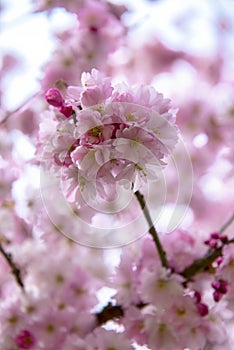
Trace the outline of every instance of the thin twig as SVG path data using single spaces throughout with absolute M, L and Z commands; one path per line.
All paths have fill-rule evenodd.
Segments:
M 4 124 L 9 118 L 10 117 L 16 113 L 20 111 L 21 108 L 25 107 L 26 104 L 32 99 L 38 95 L 40 94 L 37 92 L 29 97 L 24 101 L 16 108 L 12 111 L 6 111 L 6 113 L 5 117 L 1 120 L 0 121 L 0 125 Z
M 229 226 L 231 225 L 234 220 L 234 212 L 231 217 L 228 219 L 226 223 L 224 223 L 218 231 L 218 232 L 223 233 L 228 227 Z
M 21 272 L 19 268 L 17 267 L 12 258 L 12 256 L 11 254 L 6 252 L 1 243 L 0 244 L 0 252 L 7 262 L 11 269 L 13 276 L 14 276 L 17 283 L 24 292 L 24 284 L 21 277 Z
M 157 248 L 158 253 L 163 267 L 168 268 L 168 264 L 165 251 L 164 250 L 161 243 L 157 232 L 155 228 L 152 220 L 147 206 L 143 195 L 138 191 L 137 192 L 136 190 L 135 195 L 140 205 L 146 219 L 149 225 L 149 232 L 153 238 L 154 241 Z

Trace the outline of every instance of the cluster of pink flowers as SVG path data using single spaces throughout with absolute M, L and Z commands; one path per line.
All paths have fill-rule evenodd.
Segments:
M 125 332 L 129 338 L 134 337 L 138 344 L 146 344 L 152 350 L 179 350 L 187 348 L 196 350 L 205 348 L 205 344 L 209 343 L 218 347 L 220 343 L 225 350 L 228 345 L 227 333 L 225 327 L 226 317 L 225 313 L 231 306 L 226 304 L 231 295 L 226 288 L 227 282 L 218 279 L 221 270 L 217 270 L 217 281 L 212 283 L 213 276 L 208 272 L 204 272 L 200 277 L 190 281 L 184 285 L 184 278 L 178 273 L 173 273 L 161 267 L 152 239 L 146 238 L 140 244 L 123 249 L 121 260 L 113 280 L 113 286 L 117 291 L 115 298 L 119 304 L 124 306 L 125 313 L 123 321 Z M 194 239 L 190 233 L 183 231 L 184 242 L 183 246 L 176 238 L 183 232 L 177 231 L 170 234 L 173 241 L 173 247 L 166 243 L 166 238 L 164 244 L 167 254 L 175 252 L 175 258 L 183 257 L 184 266 L 190 266 L 190 255 L 194 254 L 194 249 L 189 242 Z M 213 301 L 212 292 L 214 287 L 229 298 L 223 304 L 221 299 Z M 173 269 L 176 265 L 176 261 L 169 266 Z M 199 258 L 199 254 L 197 250 L 197 257 L 193 259 Z
M 125 28 L 124 24 L 120 19 L 121 15 L 126 11 L 126 7 L 119 5 L 115 5 L 107 2 L 94 0 L 68 1 L 58 1 L 46 2 L 43 1 L 39 8 L 45 10 L 49 10 L 55 6 L 66 8 L 71 13 L 76 15 L 76 19 L 75 24 L 65 31 L 61 33 L 57 33 L 57 39 L 60 43 L 53 54 L 53 59 L 45 65 L 44 70 L 45 73 L 41 83 L 44 90 L 56 83 L 75 84 L 79 84 L 79 75 L 85 70 L 90 70 L 94 67 L 106 71 L 106 66 L 111 58 L 111 54 L 116 51 L 124 40 Z M 74 15 L 71 19 L 71 23 L 74 23 Z M 62 44 L 66 40 L 66 47 Z
M 131 88 L 123 83 L 112 87 L 110 78 L 105 77 L 94 68 L 91 73 L 83 73 L 81 79 L 82 87 L 71 86 L 67 87 L 67 97 L 65 101 L 57 88 L 51 88 L 46 94 L 46 98 L 49 104 L 55 107 L 51 113 L 53 119 L 56 124 L 56 133 L 49 135 L 46 131 L 46 138 L 50 137 L 49 144 L 45 145 L 45 149 L 50 149 L 50 159 L 56 165 L 65 167 L 62 173 L 64 190 L 67 200 L 75 202 L 78 207 L 87 199 L 97 194 L 106 201 L 113 200 L 116 194 L 115 184 L 127 181 L 133 190 L 138 190 L 142 184 L 149 180 L 156 179 L 164 164 L 163 159 L 171 153 L 177 141 L 177 129 L 175 125 L 175 112 L 170 105 L 170 101 L 166 99 L 152 87 L 142 86 Z M 45 140 L 45 128 L 42 125 L 41 140 Z M 44 118 L 44 124 L 49 122 Z M 46 150 L 46 160 L 49 154 Z
M 15 288 L 14 281 L 10 278 L 1 291 L 1 297 L 5 299 L 1 306 L 0 348 L 5 350 L 16 349 L 31 349 L 35 350 L 44 349 L 54 349 L 69 350 L 73 344 L 83 343 L 82 350 L 86 349 L 83 339 L 97 327 L 94 309 L 98 303 L 96 293 L 103 285 L 103 279 L 106 275 L 107 269 L 102 261 L 103 253 L 100 251 L 93 255 L 93 259 L 99 262 L 97 271 L 88 267 L 90 258 L 85 250 L 78 246 L 60 239 L 53 244 L 45 246 L 35 240 L 27 239 L 21 246 L 21 252 L 14 250 L 14 256 L 20 263 L 23 274 L 25 289 L 23 294 L 19 288 Z M 82 264 L 78 263 L 82 257 Z M 70 260 L 66 259 L 70 254 Z
M 203 347 L 208 343 L 228 349 L 227 310 L 234 312 L 232 299 L 233 283 L 230 279 L 231 269 L 234 259 L 217 268 L 217 279 L 212 284 L 213 274 L 205 272 L 198 278 L 184 286 L 184 278 L 178 273 L 174 273 L 162 267 L 152 240 L 148 237 L 123 249 L 119 265 L 113 270 L 108 264 L 108 258 L 102 250 L 94 250 L 90 260 L 90 250 L 68 241 L 59 234 L 55 239 L 53 230 L 48 236 L 44 245 L 31 239 L 24 240 L 19 251 L 15 245 L 14 258 L 19 262 L 22 270 L 25 287 L 24 294 L 17 288 L 13 279 L 8 276 L 8 281 L 1 293 L 4 300 L 0 307 L 1 314 L 0 345 L 4 350 L 19 349 L 44 350 L 44 349 L 73 350 L 108 350 L 108 348 L 134 350 L 133 342 L 153 350 L 180 350 L 186 348 L 197 350 Z M 187 237 L 187 242 L 183 246 L 177 243 L 176 237 L 182 233 L 174 231 L 174 248 L 178 257 L 182 256 L 186 267 L 190 262 L 189 250 L 191 253 L 194 249 L 189 243 L 192 234 L 184 231 L 182 236 Z M 105 319 L 100 321 L 99 316 L 107 302 L 116 307 L 121 307 L 121 313 L 113 314 L 113 324 L 107 323 L 104 328 Z M 214 288 L 223 295 L 222 299 L 214 301 L 211 294 Z M 111 293 L 103 299 L 97 297 L 108 286 Z M 219 278 L 223 268 L 226 269 L 225 278 L 228 282 Z M 165 248 L 169 255 L 173 250 L 169 243 Z M 230 251 L 230 260 L 233 253 L 233 247 Z M 111 314 L 111 306 L 108 313 Z

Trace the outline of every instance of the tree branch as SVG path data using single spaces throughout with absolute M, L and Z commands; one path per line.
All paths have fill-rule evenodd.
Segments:
M 224 246 L 230 244 L 234 243 L 234 239 L 232 239 L 222 244 L 223 245 L 210 252 L 209 252 L 203 257 L 194 261 L 191 265 L 184 269 L 180 274 L 188 280 L 192 279 L 190 278 L 192 277 L 198 273 L 203 271 L 209 267 L 219 256 L 222 256 L 222 251 Z
M 233 214 L 227 221 L 227 222 L 222 225 L 218 232 L 223 233 L 228 227 L 229 226 L 231 225 L 234 220 L 234 212 Z
M 124 308 L 120 305 L 113 305 L 110 301 L 100 312 L 96 313 L 97 322 L 98 326 L 100 326 L 110 320 L 118 319 L 124 316 Z M 141 309 L 148 305 L 147 304 L 140 302 L 138 302 L 140 303 L 133 305 L 139 309 Z
M 106 323 L 107 321 L 117 319 L 123 316 L 124 316 L 124 311 L 121 305 L 113 305 L 110 303 L 108 303 L 107 306 L 105 306 L 103 310 L 96 314 L 97 322 L 99 326 Z
M 148 209 L 143 195 L 138 191 L 137 191 L 134 193 L 140 205 L 146 219 L 149 225 L 149 232 L 153 238 L 154 241 L 157 248 L 158 253 L 163 267 L 168 268 L 168 264 L 166 256 L 166 253 L 163 248 L 161 243 L 157 232 L 155 228 Z
M 206 255 L 203 257 L 194 261 L 191 265 L 184 269 L 180 274 L 188 280 L 189 280 L 196 274 L 203 271 L 209 267 L 219 256 L 222 256 L 222 251 L 224 246 L 230 244 L 234 243 L 234 239 L 230 239 L 232 240 L 228 240 L 214 250 L 210 251 L 208 251 Z M 222 233 L 231 225 L 234 220 L 234 214 L 232 214 L 232 215 L 223 226 L 221 226 L 220 230 L 217 232 Z
M 23 291 L 24 289 L 24 284 L 21 277 L 21 272 L 19 268 L 17 267 L 12 258 L 12 256 L 11 254 L 6 252 L 1 243 L 0 244 L 0 252 L 5 259 L 9 266 L 10 266 L 12 274 L 13 274 L 15 279 L 17 283 L 20 287 Z
M 11 116 L 20 111 L 21 108 L 25 107 L 26 104 L 32 99 L 38 95 L 40 94 L 37 91 L 36 93 L 32 95 L 20 104 L 17 108 L 12 111 L 6 111 L 6 115 L 4 116 L 2 120 L 0 120 L 0 126 L 4 124 Z
M 198 273 L 203 271 L 211 265 L 218 257 L 222 255 L 222 250 L 223 246 L 222 246 L 213 251 L 209 254 L 207 254 L 203 257 L 194 261 L 191 265 L 185 268 L 180 274 L 188 280 L 192 279 L 190 278 L 192 277 Z

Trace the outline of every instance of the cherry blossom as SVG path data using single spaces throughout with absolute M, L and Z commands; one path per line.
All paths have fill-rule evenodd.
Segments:
M 75 200 L 77 207 L 81 206 L 82 201 L 78 199 L 83 194 L 84 201 L 95 193 L 95 185 L 99 194 L 105 199 L 111 200 L 110 192 L 107 188 L 109 183 L 126 179 L 137 189 L 140 183 L 138 177 L 142 178 L 144 183 L 147 178 L 151 179 L 155 178 L 163 165 L 162 159 L 172 151 L 177 139 L 177 130 L 174 124 L 174 112 L 170 106 L 169 100 L 164 100 L 163 96 L 150 87 L 143 87 L 133 90 L 124 85 L 119 86 L 113 87 L 109 78 L 103 77 L 101 73 L 94 69 L 89 73 L 83 73 L 81 77 L 82 87 L 69 87 L 67 92 L 69 99 L 64 102 L 58 90 L 52 88 L 46 93 L 47 102 L 60 109 L 65 102 L 67 107 L 72 106 L 74 123 L 70 120 L 62 122 L 57 127 L 58 133 L 52 134 L 52 144 L 48 147 L 53 149 L 56 144 L 61 144 L 62 149 L 52 150 L 51 158 L 58 165 L 74 168 L 74 177 L 68 178 L 69 171 L 65 170 L 63 187 L 67 188 L 66 183 L 77 182 L 68 187 L 74 191 L 66 194 L 67 198 Z M 106 178 L 105 174 L 110 173 L 110 177 Z M 64 131 L 69 130 L 70 136 Z M 128 103 L 130 95 L 131 103 Z M 102 169 L 106 168 L 104 173 Z

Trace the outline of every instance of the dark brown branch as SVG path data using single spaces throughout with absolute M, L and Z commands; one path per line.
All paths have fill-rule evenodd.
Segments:
M 17 267 L 12 258 L 12 257 L 11 253 L 7 253 L 3 247 L 1 243 L 0 244 L 0 252 L 7 262 L 11 269 L 11 271 L 17 283 L 23 291 L 24 289 L 24 284 L 21 277 L 21 272 L 19 268 Z
M 104 308 L 103 310 L 102 310 L 98 313 L 96 313 L 97 322 L 98 326 L 102 325 L 108 321 L 118 319 L 124 316 L 124 310 L 122 306 L 120 305 L 113 305 L 113 304 L 109 302 Z M 139 302 L 139 303 L 135 305 L 138 309 L 141 309 L 148 305 L 142 302 Z
M 230 239 L 232 240 L 228 240 L 222 244 L 223 245 L 219 247 L 214 250 L 210 251 L 208 251 L 206 255 L 203 257 L 194 261 L 191 265 L 184 269 L 180 274 L 188 280 L 192 279 L 190 278 L 192 277 L 198 273 L 203 271 L 210 267 L 213 262 L 220 256 L 222 256 L 222 251 L 224 246 L 230 244 L 234 243 L 234 239 Z M 223 226 L 221 226 L 220 230 L 217 232 L 222 233 L 231 225 L 234 220 L 234 214 L 232 214 L 232 215 Z
M 148 223 L 149 227 L 149 232 L 153 238 L 154 241 L 157 248 L 158 253 L 163 267 L 168 268 L 168 264 L 165 251 L 164 250 L 162 246 L 157 232 L 155 228 L 148 209 L 143 195 L 138 191 L 137 192 L 136 190 L 135 195 L 140 205 L 146 219 Z
M 200 272 L 204 271 L 211 266 L 211 265 L 218 257 L 222 256 L 222 251 L 224 246 L 230 244 L 234 243 L 234 239 L 231 239 L 224 243 L 221 246 L 210 252 L 209 252 L 203 257 L 194 261 L 191 265 L 184 269 L 180 274 L 188 280 L 189 280 L 195 275 Z
M 99 326 L 106 323 L 107 321 L 117 319 L 124 316 L 124 311 L 121 305 L 113 305 L 110 303 L 108 303 L 108 305 L 104 307 L 104 309 L 98 313 L 96 315 L 98 326 Z

